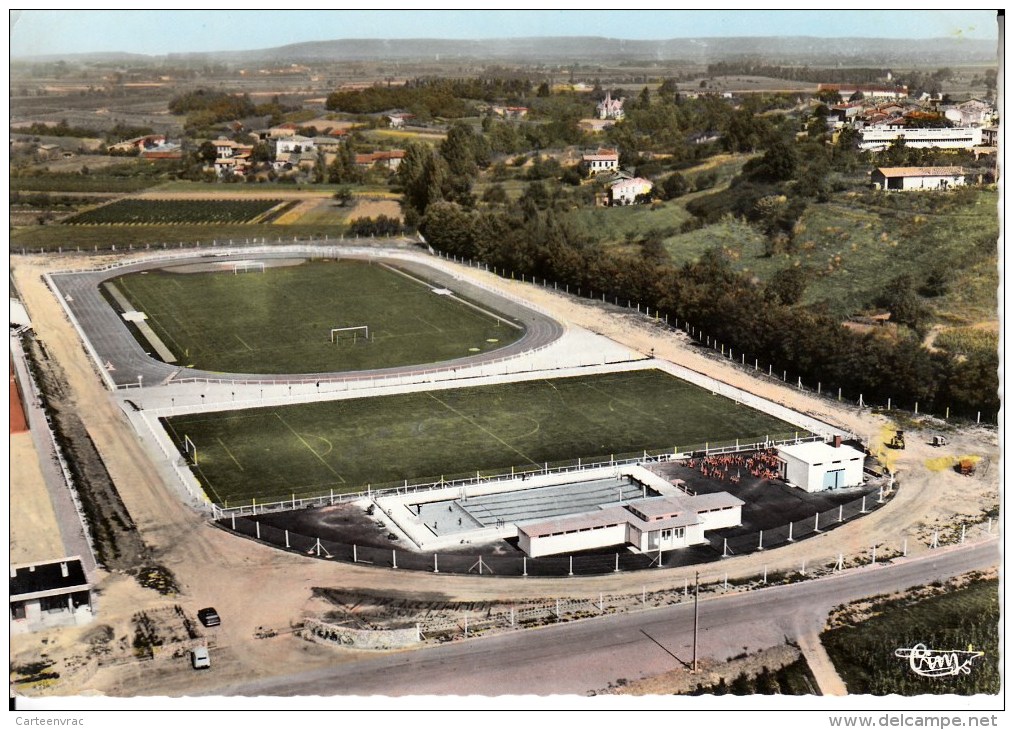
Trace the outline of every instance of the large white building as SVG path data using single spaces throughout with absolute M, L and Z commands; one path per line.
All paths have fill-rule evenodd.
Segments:
M 907 147 L 918 148 L 969 149 L 982 145 L 982 128 L 974 127 L 948 128 L 914 128 L 898 126 L 870 127 L 859 130 L 860 140 L 858 145 L 861 150 L 880 151 L 887 149 L 895 140 L 901 139 Z
M 532 558 L 623 545 L 628 545 L 642 552 L 675 549 L 707 542 L 705 531 L 740 525 L 743 501 L 725 492 L 689 496 L 681 493 L 635 500 L 622 505 L 607 506 L 600 509 L 553 519 L 524 523 L 517 526 L 519 548 Z
M 781 475 L 790 484 L 798 487 L 807 492 L 812 492 L 858 486 L 863 482 L 864 453 L 847 445 L 833 446 L 823 442 L 817 441 L 778 447 L 778 456 L 781 463 Z
M 624 179 L 610 186 L 610 201 L 612 205 L 629 205 L 635 203 L 640 196 L 650 195 L 653 188 L 653 183 L 645 178 L 636 177 L 629 179 Z

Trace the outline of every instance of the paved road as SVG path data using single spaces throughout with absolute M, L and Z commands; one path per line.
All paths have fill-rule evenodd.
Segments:
M 139 374 L 148 388 L 172 377 L 177 380 L 191 377 L 223 380 L 291 383 L 312 380 L 337 380 L 399 375 L 440 368 L 449 370 L 505 358 L 543 347 L 559 339 L 566 331 L 564 326 L 551 317 L 475 285 L 450 273 L 426 264 L 426 259 L 407 260 L 396 255 L 388 259 L 400 268 L 421 275 L 434 284 L 449 288 L 470 300 L 521 323 L 525 326 L 525 333 L 519 340 L 499 349 L 434 365 L 425 363 L 410 366 L 354 372 L 280 375 L 250 374 L 225 374 L 169 365 L 150 357 L 130 333 L 120 315 L 106 302 L 99 289 L 102 281 L 129 273 L 165 266 L 179 266 L 191 263 L 221 263 L 233 260 L 309 257 L 307 253 L 299 254 L 286 249 L 275 252 L 242 252 L 226 256 L 197 252 L 192 257 L 155 262 L 149 261 L 110 270 L 53 274 L 52 279 L 75 316 L 102 363 L 111 363 L 115 369 L 109 373 L 117 385 L 137 384 Z M 337 246 L 313 248 L 306 246 L 305 250 L 321 257 L 366 258 L 364 254 L 352 254 Z M 378 250 L 375 258 L 383 259 L 385 252 Z
M 633 680 L 666 672 L 692 661 L 693 605 L 684 604 L 648 611 L 623 614 L 504 635 L 458 642 L 438 647 L 388 654 L 327 669 L 212 690 L 210 694 L 241 695 L 423 695 L 584 694 L 603 689 L 620 679 Z M 833 606 L 867 596 L 900 590 L 999 564 L 998 541 L 991 540 L 972 546 L 947 549 L 897 564 L 857 569 L 829 578 L 703 600 L 700 606 L 700 656 L 724 660 L 744 650 L 752 651 L 781 643 L 787 638 L 819 629 Z

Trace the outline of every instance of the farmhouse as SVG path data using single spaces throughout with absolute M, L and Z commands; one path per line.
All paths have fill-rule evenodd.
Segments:
M 80 557 L 74 557 L 53 561 L 11 566 L 9 590 L 11 633 L 22 633 L 54 627 L 82 625 L 89 622 L 93 617 L 91 601 L 91 586 L 85 574 Z
M 355 157 L 355 165 L 368 168 L 376 164 L 380 165 L 387 168 L 392 171 L 396 171 L 400 165 L 405 155 L 405 150 L 383 150 L 370 153 L 357 154 Z
M 619 168 L 619 154 L 617 150 L 601 148 L 594 153 L 584 153 L 582 157 L 582 163 L 587 167 L 589 175 L 593 175 L 603 172 L 617 171 Z
M 743 501 L 725 492 L 692 496 L 677 494 L 634 500 L 622 505 L 610 506 L 587 512 L 518 525 L 519 548 L 532 558 L 626 544 L 639 551 L 669 550 L 708 542 L 704 531 L 740 525 Z
M 109 146 L 109 151 L 114 152 L 127 152 L 140 151 L 166 144 L 166 135 L 158 134 L 138 137 L 126 140 Z
M 630 205 L 635 203 L 644 201 L 646 197 L 650 195 L 654 185 L 649 180 L 639 177 L 619 181 L 612 185 L 609 190 L 611 205 Z
M 888 190 L 939 190 L 966 185 L 966 172 L 963 167 L 951 166 L 946 167 L 897 167 L 891 168 L 885 167 L 874 170 L 871 176 L 873 186 L 879 189 Z
M 403 128 L 409 120 L 415 118 L 415 115 L 407 112 L 393 112 L 384 115 L 388 120 L 390 128 L 396 129 Z
M 778 457 L 781 464 L 781 476 L 792 485 L 797 486 L 807 492 L 814 492 L 823 490 L 858 486 L 862 484 L 863 474 L 864 454 L 859 450 L 843 445 L 836 439 L 834 446 L 818 441 L 778 447 Z

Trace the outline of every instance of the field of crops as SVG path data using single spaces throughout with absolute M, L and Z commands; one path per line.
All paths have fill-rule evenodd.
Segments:
M 857 624 L 840 627 L 822 634 L 821 639 L 847 687 L 849 694 L 898 695 L 949 694 L 962 695 L 995 694 L 1000 690 L 998 625 L 1000 620 L 997 579 L 979 581 L 968 586 L 920 600 L 903 599 L 886 599 L 874 608 L 876 615 Z M 969 660 L 968 673 L 960 671 L 942 676 L 923 676 L 912 669 L 910 660 L 896 655 L 898 649 L 909 649 L 919 645 L 938 652 L 958 652 L 959 661 Z M 970 659 L 964 651 L 983 652 L 982 656 Z
M 278 200 L 152 200 L 128 199 L 119 201 L 81 213 L 65 221 L 66 224 L 85 225 L 121 224 L 132 225 L 224 224 L 252 222 L 283 202 Z

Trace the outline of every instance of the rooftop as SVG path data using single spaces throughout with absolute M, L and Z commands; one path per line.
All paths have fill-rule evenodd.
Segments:
M 934 176 L 943 176 L 964 175 L 966 172 L 963 167 L 957 166 L 942 166 L 938 167 L 885 167 L 877 168 L 877 171 L 887 177 L 911 177 Z

